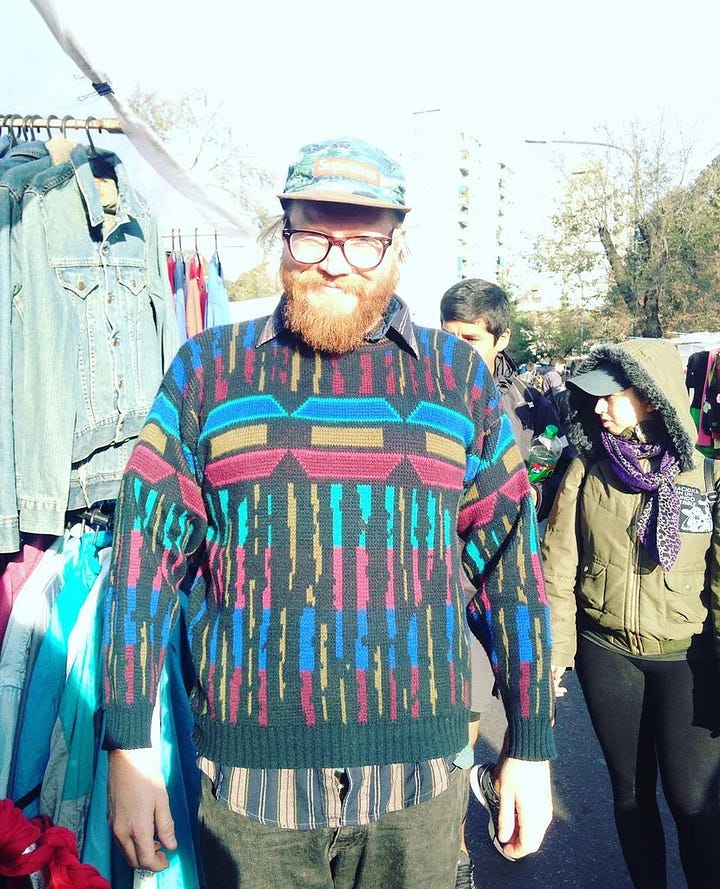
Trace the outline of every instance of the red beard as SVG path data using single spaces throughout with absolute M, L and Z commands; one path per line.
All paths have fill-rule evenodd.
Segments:
M 287 326 L 315 350 L 336 354 L 343 354 L 356 348 L 364 342 L 366 334 L 375 328 L 383 316 L 398 280 L 398 270 L 395 263 L 378 276 L 376 272 L 372 281 L 358 274 L 332 279 L 333 286 L 357 297 L 357 307 L 348 313 L 329 299 L 316 303 L 310 298 L 313 291 L 327 284 L 329 279 L 315 268 L 299 269 L 287 268 L 284 262 L 280 270 L 283 287 L 286 295 L 285 316 Z

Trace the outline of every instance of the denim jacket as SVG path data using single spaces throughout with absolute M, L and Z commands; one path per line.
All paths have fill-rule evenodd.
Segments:
M 15 455 L 13 435 L 12 346 L 11 324 L 12 318 L 12 303 L 15 286 L 11 256 L 12 233 L 20 223 L 23 193 L 36 174 L 50 166 L 51 162 L 44 144 L 39 142 L 8 145 L 0 158 L 0 552 L 17 552 L 20 546 L 18 514 L 15 479 Z
M 93 157 L 87 146 L 77 145 L 68 160 L 37 174 L 23 197 L 22 237 L 14 241 L 21 283 L 13 301 L 13 342 L 14 434 L 20 527 L 22 531 L 62 534 L 73 469 L 102 454 L 101 470 L 81 476 L 86 503 L 115 496 L 127 457 L 126 443 L 137 436 L 177 344 L 171 293 L 154 215 L 132 188 L 118 156 L 99 148 Z M 99 175 L 117 180 L 118 196 L 114 222 L 108 226 L 92 167 L 99 163 L 106 168 Z

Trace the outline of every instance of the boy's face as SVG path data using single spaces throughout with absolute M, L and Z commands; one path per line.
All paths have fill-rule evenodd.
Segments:
M 445 331 L 469 343 L 482 358 L 493 374 L 496 356 L 507 347 L 510 337 L 510 329 L 504 331 L 497 340 L 487 327 L 486 323 L 482 318 L 474 322 L 470 322 L 451 320 L 444 321 L 442 326 Z

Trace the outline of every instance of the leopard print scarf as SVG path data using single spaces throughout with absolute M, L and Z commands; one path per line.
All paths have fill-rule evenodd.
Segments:
M 674 564 L 680 549 L 679 521 L 680 517 L 680 503 L 675 481 L 679 471 L 679 464 L 669 438 L 653 443 L 640 442 L 615 436 L 603 430 L 601 434 L 602 443 L 616 477 L 633 492 L 648 492 L 650 496 L 636 525 L 636 535 L 650 555 L 666 570 Z M 640 460 L 661 456 L 660 465 L 656 471 L 647 471 L 641 467 Z

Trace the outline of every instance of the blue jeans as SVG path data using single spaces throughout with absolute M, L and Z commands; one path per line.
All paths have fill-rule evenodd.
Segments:
M 205 889 L 258 889 L 275 886 L 287 889 L 448 889 L 454 888 L 461 824 L 467 807 L 468 791 L 468 773 L 460 768 L 450 773 L 450 788 L 431 800 L 385 816 L 370 825 L 354 827 L 290 830 L 262 825 L 234 813 L 213 797 L 209 779 L 203 775 L 200 811 L 200 848 L 205 878 Z

